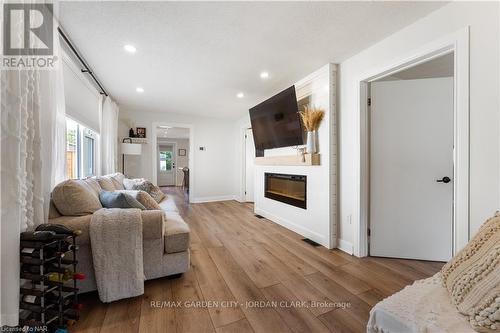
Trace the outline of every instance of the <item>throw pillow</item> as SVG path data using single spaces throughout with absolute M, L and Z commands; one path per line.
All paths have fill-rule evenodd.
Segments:
M 52 199 L 55 206 L 60 213 L 65 216 L 81 216 L 91 214 L 102 208 L 98 195 L 94 188 L 90 184 L 90 182 L 82 180 L 67 180 L 57 185 L 52 192 Z
M 496 215 L 485 222 L 470 242 L 441 269 L 443 282 L 450 295 L 452 303 L 456 306 L 459 312 L 468 316 L 472 328 L 479 332 L 500 332 L 500 214 Z
M 124 185 L 127 190 L 138 190 L 147 192 L 157 203 L 160 203 L 166 196 L 159 187 L 148 181 L 144 179 L 124 179 Z
M 146 180 L 143 178 L 139 178 L 131 179 L 125 178 L 124 180 L 123 178 L 123 183 L 125 191 L 126 190 L 133 190 L 133 187 L 137 184 Z
M 104 208 L 137 208 L 143 210 L 147 209 L 143 205 L 130 194 L 118 191 L 102 191 L 99 196 L 100 200 Z
M 159 205 L 148 193 L 144 191 L 130 190 L 120 190 L 116 192 L 122 192 L 130 195 L 134 198 L 144 206 L 146 210 L 160 210 L 162 209 Z

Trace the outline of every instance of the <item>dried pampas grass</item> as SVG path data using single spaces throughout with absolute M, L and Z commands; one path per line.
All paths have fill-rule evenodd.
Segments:
M 323 119 L 325 114 L 324 110 L 315 107 L 305 106 L 303 111 L 299 111 L 299 114 L 306 131 L 317 131 L 319 127 L 321 122 Z

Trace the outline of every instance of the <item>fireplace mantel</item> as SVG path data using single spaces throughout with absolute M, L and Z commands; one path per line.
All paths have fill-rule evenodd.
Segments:
M 320 154 L 305 154 L 303 159 L 301 155 L 274 156 L 256 157 L 255 162 L 256 165 L 263 165 L 286 166 L 315 166 L 320 165 Z

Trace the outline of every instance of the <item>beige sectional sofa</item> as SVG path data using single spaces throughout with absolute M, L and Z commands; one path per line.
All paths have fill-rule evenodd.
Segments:
M 49 223 L 61 224 L 73 229 L 79 229 L 83 233 L 76 239 L 79 246 L 78 255 L 78 270 L 86 274 L 86 279 L 79 282 L 80 293 L 96 290 L 96 286 L 89 232 L 89 226 L 92 217 L 92 213 L 102 208 L 98 199 L 100 190 L 123 190 L 123 174 L 114 174 L 109 176 L 95 177 L 84 180 L 68 180 L 58 185 L 53 191 L 49 216 Z M 147 280 L 184 273 L 189 269 L 190 263 L 189 247 L 190 233 L 189 228 L 180 215 L 172 197 L 168 196 L 159 203 L 161 210 L 145 210 L 141 211 L 143 227 L 143 247 L 144 273 Z

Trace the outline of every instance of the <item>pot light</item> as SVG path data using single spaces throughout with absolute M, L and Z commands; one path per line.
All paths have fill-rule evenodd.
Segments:
M 132 53 L 132 54 L 136 52 L 137 51 L 135 46 L 134 46 L 130 44 L 126 44 L 125 46 L 124 44 L 124 50 L 128 52 L 128 53 Z
M 243 98 L 244 97 L 244 93 L 243 92 L 239 92 L 236 96 L 238 98 Z
M 265 71 L 260 73 L 260 77 L 261 79 L 265 79 L 269 78 L 269 73 Z
M 136 90 L 136 92 L 141 93 L 145 92 L 143 91 L 145 90 L 141 87 L 137 87 Z

